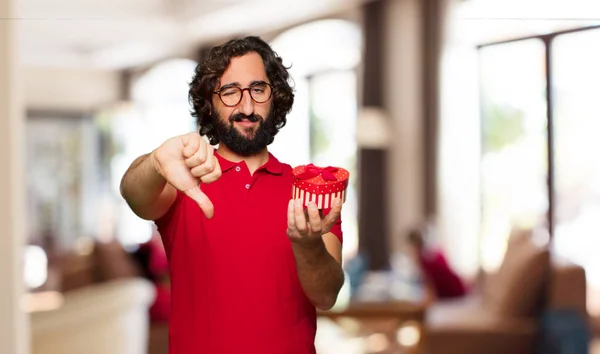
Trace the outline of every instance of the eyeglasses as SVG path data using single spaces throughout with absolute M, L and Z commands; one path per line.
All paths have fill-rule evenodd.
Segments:
M 264 103 L 269 100 L 272 94 L 272 89 L 271 85 L 265 82 L 260 82 L 254 84 L 247 88 L 241 88 L 237 86 L 226 87 L 212 93 L 219 95 L 220 100 L 222 101 L 225 106 L 231 107 L 235 106 L 241 102 L 243 95 L 244 91 L 248 91 L 252 100 L 258 103 Z

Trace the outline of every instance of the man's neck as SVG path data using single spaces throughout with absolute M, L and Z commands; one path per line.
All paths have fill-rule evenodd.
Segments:
M 237 154 L 233 152 L 223 144 L 220 144 L 217 150 L 218 154 L 222 157 L 230 161 L 235 162 L 245 161 L 246 164 L 251 174 L 253 174 L 256 170 L 267 162 L 269 158 L 269 153 L 267 147 L 258 153 L 250 156 L 242 156 Z

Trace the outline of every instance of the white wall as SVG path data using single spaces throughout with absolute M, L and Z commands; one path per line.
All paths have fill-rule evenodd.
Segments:
M 441 239 L 448 254 L 449 260 L 461 273 L 467 276 L 474 276 L 479 268 L 478 247 L 479 243 L 480 205 L 480 130 L 478 79 L 478 55 L 475 43 L 467 40 L 468 34 L 463 31 L 464 24 L 459 25 L 459 20 L 452 17 L 459 8 L 454 8 L 449 15 L 446 26 L 446 44 L 442 60 L 441 81 L 441 97 L 439 159 L 437 182 L 438 186 L 438 217 Z
M 27 109 L 70 111 L 88 111 L 103 105 L 111 103 L 119 99 L 120 87 L 119 73 L 115 71 L 100 70 L 67 69 L 32 67 L 26 67 L 23 71 L 23 82 L 25 93 L 25 101 Z
M 394 251 L 399 250 L 408 230 L 423 219 L 423 190 L 424 186 L 423 163 L 423 115 L 421 107 L 422 98 L 421 61 L 421 20 L 419 0 L 388 0 L 386 4 L 385 38 L 386 48 L 384 70 L 387 80 L 385 84 L 385 104 L 392 121 L 391 130 L 392 134 L 389 161 L 389 227 L 391 239 L 390 245 Z
M 0 277 L 2 284 L 2 289 L 0 293 L 0 354 L 25 354 L 29 352 L 28 328 L 27 317 L 20 311 L 19 302 L 24 287 L 23 283 L 22 268 L 23 243 L 25 238 L 24 227 L 24 184 L 20 144 L 23 139 L 23 117 L 17 77 L 16 44 L 16 35 L 15 26 L 17 21 L 3 20 L 0 24 L 0 164 L 4 173 L 0 173 Z M 6 18 L 10 18 L 13 13 L 12 1 L 0 1 L 0 14 Z
M 478 252 L 479 188 L 477 184 L 479 171 L 479 129 L 477 85 L 477 52 L 471 44 L 460 40 L 465 33 L 456 33 L 456 21 L 451 21 L 457 0 L 446 0 L 439 3 L 446 8 L 445 33 L 446 47 L 442 59 L 440 85 L 441 92 L 438 161 L 437 192 L 439 239 L 440 245 L 445 249 L 450 263 L 462 274 L 472 276 L 478 268 Z M 401 251 L 404 238 L 410 228 L 425 220 L 423 191 L 425 186 L 423 138 L 424 120 L 422 86 L 422 48 L 423 42 L 421 5 L 419 0 L 387 0 L 385 42 L 387 47 L 385 70 L 387 81 L 385 85 L 385 105 L 391 118 L 391 129 L 392 135 L 389 160 L 389 226 L 392 251 Z

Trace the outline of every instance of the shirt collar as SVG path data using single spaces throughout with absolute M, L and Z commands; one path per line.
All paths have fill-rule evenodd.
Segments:
M 270 173 L 275 174 L 281 174 L 283 170 L 283 164 L 269 152 L 269 158 L 267 162 L 258 169 L 259 170 L 264 169 Z M 244 163 L 244 160 L 237 163 L 226 159 L 220 155 L 215 151 L 215 155 L 219 162 L 222 172 L 225 172 L 242 163 Z
M 269 172 L 273 174 L 281 174 L 283 170 L 283 164 L 269 152 L 269 158 L 267 162 L 260 168 L 258 169 L 264 168 Z
M 214 153 L 214 154 L 217 158 L 222 172 L 226 172 L 238 164 L 237 163 L 230 161 L 221 156 L 216 150 Z

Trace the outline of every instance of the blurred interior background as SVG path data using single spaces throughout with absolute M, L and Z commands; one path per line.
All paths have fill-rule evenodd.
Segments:
M 269 149 L 287 164 L 339 165 L 350 171 L 351 181 L 343 213 L 345 286 L 337 302 L 340 310 L 356 301 L 420 302 L 428 288 L 406 241 L 410 231 L 426 223 L 428 240 L 442 250 L 450 267 L 469 287 L 468 301 L 476 297 L 477 307 L 463 305 L 447 310 L 442 299 L 427 300 L 418 326 L 405 326 L 394 332 L 397 348 L 356 319 L 352 322 L 321 318 L 317 343 L 319 353 L 490 352 L 505 344 L 501 352 L 531 352 L 544 346 L 532 334 L 551 333 L 544 321 L 559 310 L 577 310 L 586 326 L 580 327 L 563 317 L 557 322 L 570 325 L 570 333 L 559 336 L 564 342 L 588 332 L 586 343 L 600 332 L 600 175 L 599 143 L 600 3 L 593 0 L 307 0 L 303 1 L 179 0 L 52 0 L 1 0 L 0 5 L 0 142 L 2 150 L 0 268 L 3 290 L 0 294 L 0 341 L 2 354 L 85 353 L 166 353 L 168 310 L 168 282 L 154 225 L 135 217 L 119 194 L 119 181 L 131 161 L 173 136 L 196 130 L 187 98 L 188 84 L 196 67 L 209 48 L 235 36 L 258 35 L 267 40 L 290 68 L 297 96 L 287 124 Z M 531 299 L 524 311 L 495 310 L 488 304 L 502 295 Z M 509 257 L 514 230 L 524 230 L 539 249 Z M 511 300 L 513 307 L 523 309 L 523 300 Z

